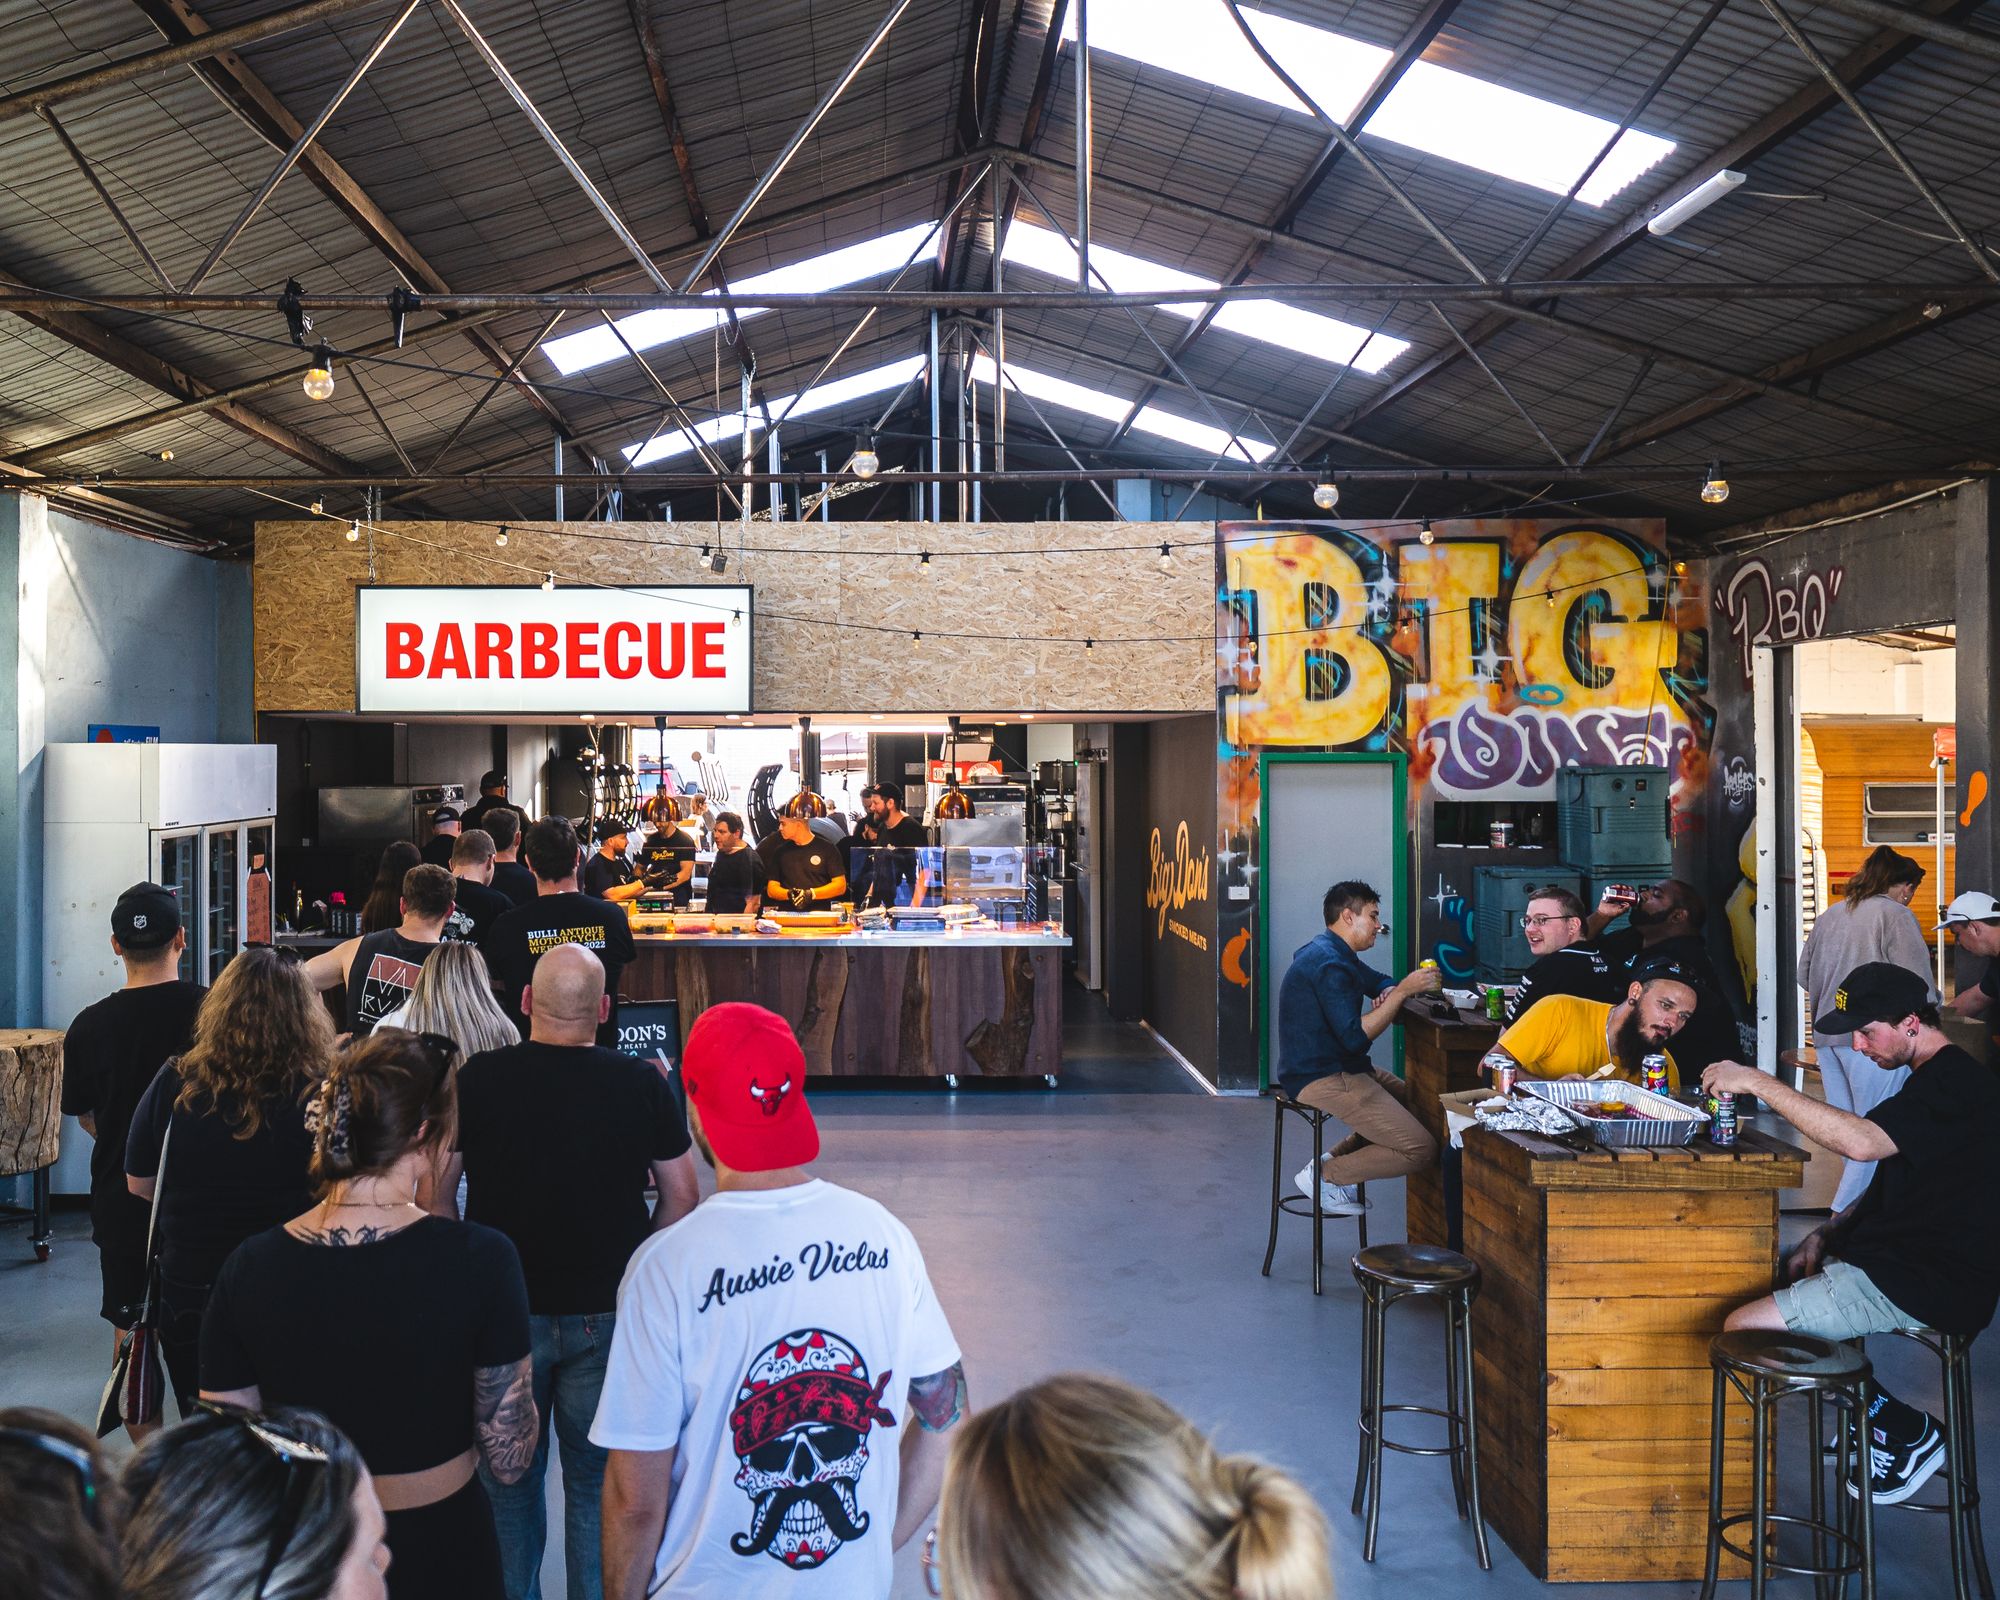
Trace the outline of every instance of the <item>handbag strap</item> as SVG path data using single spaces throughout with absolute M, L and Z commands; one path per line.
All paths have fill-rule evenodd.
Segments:
M 154 1190 L 150 1210 L 144 1261 L 144 1296 L 137 1319 L 138 1324 L 149 1324 L 154 1302 L 157 1277 L 157 1228 L 173 1124 L 170 1107 L 154 1181 Z

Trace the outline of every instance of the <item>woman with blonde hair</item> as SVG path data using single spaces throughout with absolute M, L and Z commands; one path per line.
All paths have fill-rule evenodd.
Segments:
M 1246 1456 L 1220 1456 L 1200 1431 L 1158 1397 L 1114 1379 L 1070 1374 L 1039 1382 L 971 1418 L 957 1430 L 944 1480 L 937 1524 L 923 1554 L 929 1592 L 956 1600 L 1331 1600 L 1327 1525 L 1309 1494 L 1287 1474 Z
M 539 1426 L 533 1395 L 526 1284 L 514 1244 L 493 1228 L 430 1217 L 414 1199 L 452 1117 L 454 1045 L 440 1036 L 380 1028 L 333 1062 L 312 1104 L 312 1173 L 319 1185 L 319 1202 L 244 1242 L 226 1262 L 207 1308 L 200 1350 L 203 1399 L 257 1411 L 274 1404 L 317 1411 L 352 1440 L 369 1469 L 387 1520 L 390 1600 L 504 1600 L 498 1540 L 480 1465 L 502 1484 L 518 1481 L 535 1453 Z
M 164 1064 L 136 1107 L 125 1151 L 126 1182 L 133 1193 L 156 1203 L 160 1346 L 182 1416 L 186 1416 L 197 1391 L 197 1353 L 202 1312 L 224 1261 L 241 1241 L 301 1210 L 312 1197 L 303 1098 L 323 1077 L 335 1047 L 332 1021 L 321 999 L 289 952 L 254 946 L 235 956 L 210 988 L 196 1016 L 192 1048 Z
M 1835 993 L 1848 974 L 1864 964 L 1886 962 L 1902 967 L 1932 983 L 1930 952 L 1910 904 L 1925 875 L 1922 865 L 1886 846 L 1878 846 L 1849 880 L 1841 900 L 1820 913 L 1799 955 L 1798 981 L 1810 1000 L 1809 1016 L 1822 1016 L 1836 1008 Z M 1826 1101 L 1863 1118 L 1908 1081 L 1910 1068 L 1883 1068 L 1854 1049 L 1848 1036 L 1814 1040 Z M 1831 1204 L 1836 1214 L 1859 1199 L 1873 1177 L 1876 1163 L 1848 1159 Z
M 519 1032 L 495 999 L 489 969 L 476 945 L 445 940 L 423 966 L 409 999 L 379 1025 L 444 1036 L 457 1044 L 461 1061 L 480 1053 L 521 1043 Z

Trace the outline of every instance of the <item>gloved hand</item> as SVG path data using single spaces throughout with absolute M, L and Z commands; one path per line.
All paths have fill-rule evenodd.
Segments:
M 665 867 L 649 869 L 641 874 L 642 881 L 649 890 L 659 890 L 669 888 L 672 883 L 672 875 Z
M 794 909 L 802 910 L 810 908 L 813 903 L 813 895 L 811 890 L 804 888 L 794 888 L 788 895 L 789 902 Z

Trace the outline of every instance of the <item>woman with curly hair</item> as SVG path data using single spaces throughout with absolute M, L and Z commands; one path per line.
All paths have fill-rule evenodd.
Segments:
M 197 1392 L 197 1352 L 202 1313 L 225 1258 L 245 1239 L 303 1210 L 313 1199 L 308 1169 L 313 1145 L 304 1121 L 303 1096 L 322 1079 L 333 1054 L 334 1036 L 330 1016 L 299 965 L 285 952 L 258 946 L 236 956 L 211 987 L 196 1017 L 192 1048 L 164 1064 L 135 1109 L 125 1155 L 128 1188 L 147 1201 L 159 1195 L 156 1221 L 161 1349 L 182 1416 L 186 1416 Z

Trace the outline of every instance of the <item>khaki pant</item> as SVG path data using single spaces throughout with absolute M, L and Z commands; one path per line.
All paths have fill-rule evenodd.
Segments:
M 1320 1175 L 1327 1181 L 1342 1185 L 1404 1177 L 1429 1167 L 1437 1157 L 1437 1143 L 1407 1109 L 1407 1087 L 1403 1080 L 1378 1069 L 1370 1073 L 1336 1073 L 1310 1083 L 1296 1096 L 1300 1103 L 1330 1113 L 1352 1129 L 1350 1136 L 1324 1159 Z

